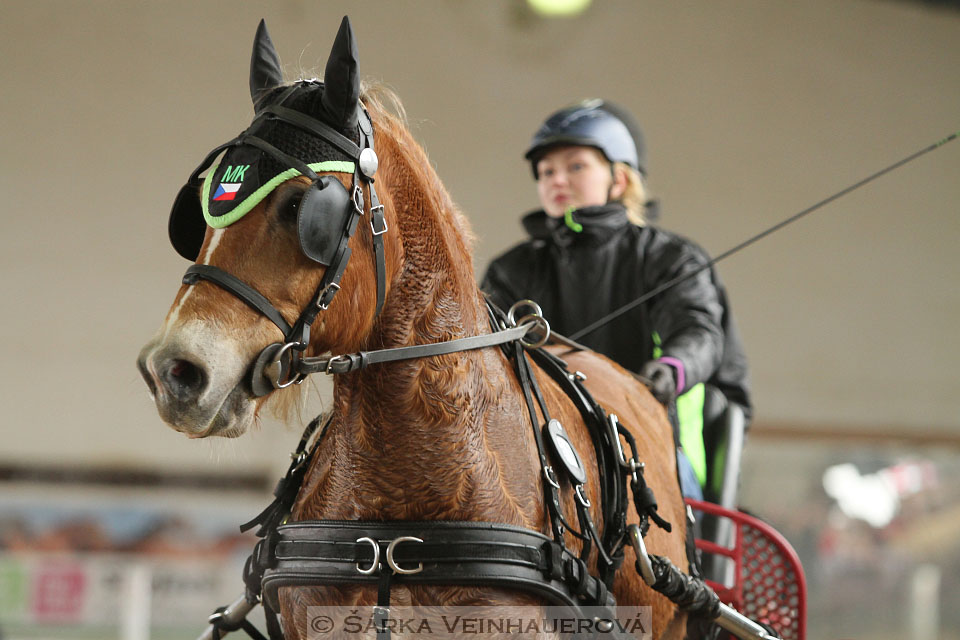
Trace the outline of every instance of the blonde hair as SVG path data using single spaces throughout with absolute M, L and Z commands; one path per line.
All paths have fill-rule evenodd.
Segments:
M 627 178 L 627 185 L 619 200 L 626 208 L 628 219 L 637 226 L 643 226 L 647 225 L 646 210 L 649 199 L 648 189 L 644 178 L 639 172 L 623 162 L 616 162 L 613 166 L 614 171 L 622 170 Z

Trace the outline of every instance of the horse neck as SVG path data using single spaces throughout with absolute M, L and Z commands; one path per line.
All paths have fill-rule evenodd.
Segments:
M 530 518 L 517 503 L 505 495 L 504 472 L 513 480 L 514 468 L 530 468 L 527 451 L 500 427 L 516 428 L 515 420 L 503 415 L 519 415 L 518 399 L 510 395 L 508 363 L 497 348 L 379 364 L 334 380 L 334 421 L 326 460 L 342 460 L 342 464 L 318 463 L 301 498 L 301 517 L 367 517 L 409 519 L 462 518 L 477 519 L 477 503 L 486 504 L 484 518 L 518 523 Z M 389 199 L 396 210 L 396 230 L 403 245 L 403 259 L 369 343 L 372 349 L 435 343 L 490 332 L 486 310 L 474 279 L 464 223 L 426 158 L 406 155 L 406 162 L 396 161 L 395 149 L 387 148 L 378 171 L 378 187 L 389 190 L 389 185 L 404 184 L 404 191 L 391 193 Z M 415 143 L 402 141 L 401 148 Z
M 488 317 L 475 282 L 465 225 L 458 211 L 420 148 L 411 139 L 390 139 L 383 144 L 386 157 L 381 166 L 379 184 L 390 190 L 389 185 L 403 185 L 403 190 L 391 190 L 389 199 L 396 210 L 396 230 L 403 248 L 401 265 L 391 285 L 389 296 L 369 341 L 372 348 L 388 348 L 436 343 L 489 332 Z M 462 370 L 459 377 L 441 369 L 465 367 L 479 357 L 474 353 L 457 353 L 442 357 L 443 365 L 429 359 L 412 360 L 391 365 L 377 365 L 334 387 L 340 396 L 353 397 L 356 388 L 383 399 L 376 411 L 377 416 L 389 416 L 398 425 L 427 421 L 435 406 L 423 393 L 427 389 L 438 397 L 456 396 L 463 410 L 476 399 L 477 393 L 463 393 L 464 383 L 477 375 Z

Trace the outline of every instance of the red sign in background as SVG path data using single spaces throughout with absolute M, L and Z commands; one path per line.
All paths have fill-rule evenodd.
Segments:
M 58 563 L 41 567 L 35 576 L 33 583 L 32 612 L 38 622 L 61 622 L 82 619 L 87 588 L 87 575 L 80 564 L 62 564 Z

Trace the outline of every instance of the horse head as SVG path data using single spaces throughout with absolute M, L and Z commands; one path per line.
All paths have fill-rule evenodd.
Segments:
M 251 62 L 250 89 L 256 115 L 248 130 L 210 152 L 178 195 L 170 217 L 170 238 L 178 253 L 194 261 L 158 334 L 142 349 L 137 362 L 165 423 L 191 437 L 239 436 L 252 424 L 265 400 L 303 378 L 290 368 L 307 355 L 362 348 L 369 337 L 399 264 L 401 248 L 396 234 L 384 233 L 395 223 L 392 192 L 373 179 L 390 171 L 390 161 L 378 159 L 371 117 L 360 99 L 356 42 L 349 20 L 344 17 L 326 65 L 324 81 L 282 82 L 279 58 L 263 21 L 256 32 Z M 271 385 L 263 370 L 274 375 Z

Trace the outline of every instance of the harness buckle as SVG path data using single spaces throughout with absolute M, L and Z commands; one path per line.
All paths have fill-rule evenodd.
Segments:
M 592 506 L 590 501 L 585 495 L 583 491 L 584 487 L 584 484 L 578 484 L 575 489 L 575 495 L 577 500 L 583 507 L 588 509 Z
M 382 205 L 378 205 L 371 208 L 370 227 L 373 235 L 376 236 L 382 235 L 388 231 L 388 227 L 384 214 L 383 216 L 384 206 Z M 378 230 L 375 226 L 378 220 L 382 225 L 382 229 Z
M 545 477 L 550 485 L 556 489 L 560 490 L 560 486 L 555 476 L 555 473 L 553 467 L 548 465 L 543 468 L 543 472 Z
M 362 216 L 364 214 L 363 207 L 363 196 L 361 188 L 359 182 L 354 181 L 354 188 L 352 194 L 352 200 L 355 210 L 357 214 Z
M 334 282 L 332 282 L 326 285 L 317 298 L 316 305 L 319 310 L 327 310 L 328 307 L 336 293 L 341 288 L 339 284 Z
M 386 560 L 388 565 L 395 573 L 400 574 L 409 575 L 418 573 L 423 570 L 423 563 L 419 562 L 417 568 L 411 569 L 405 569 L 396 564 L 394 557 L 394 553 L 397 546 L 403 542 L 413 542 L 422 543 L 423 539 L 413 536 L 401 536 L 391 541 L 388 546 L 386 552 Z
M 374 556 L 371 565 L 365 569 L 361 568 L 359 562 L 356 563 L 356 568 L 359 573 L 365 575 L 373 574 L 380 567 L 380 548 L 378 542 L 369 537 L 361 537 L 356 540 L 357 543 L 365 542 L 370 544 L 372 547 Z
M 328 375 L 333 375 L 338 372 L 333 370 L 335 363 L 345 362 L 349 362 L 350 358 L 347 356 L 342 354 L 335 356 L 331 357 L 328 361 L 324 371 Z

